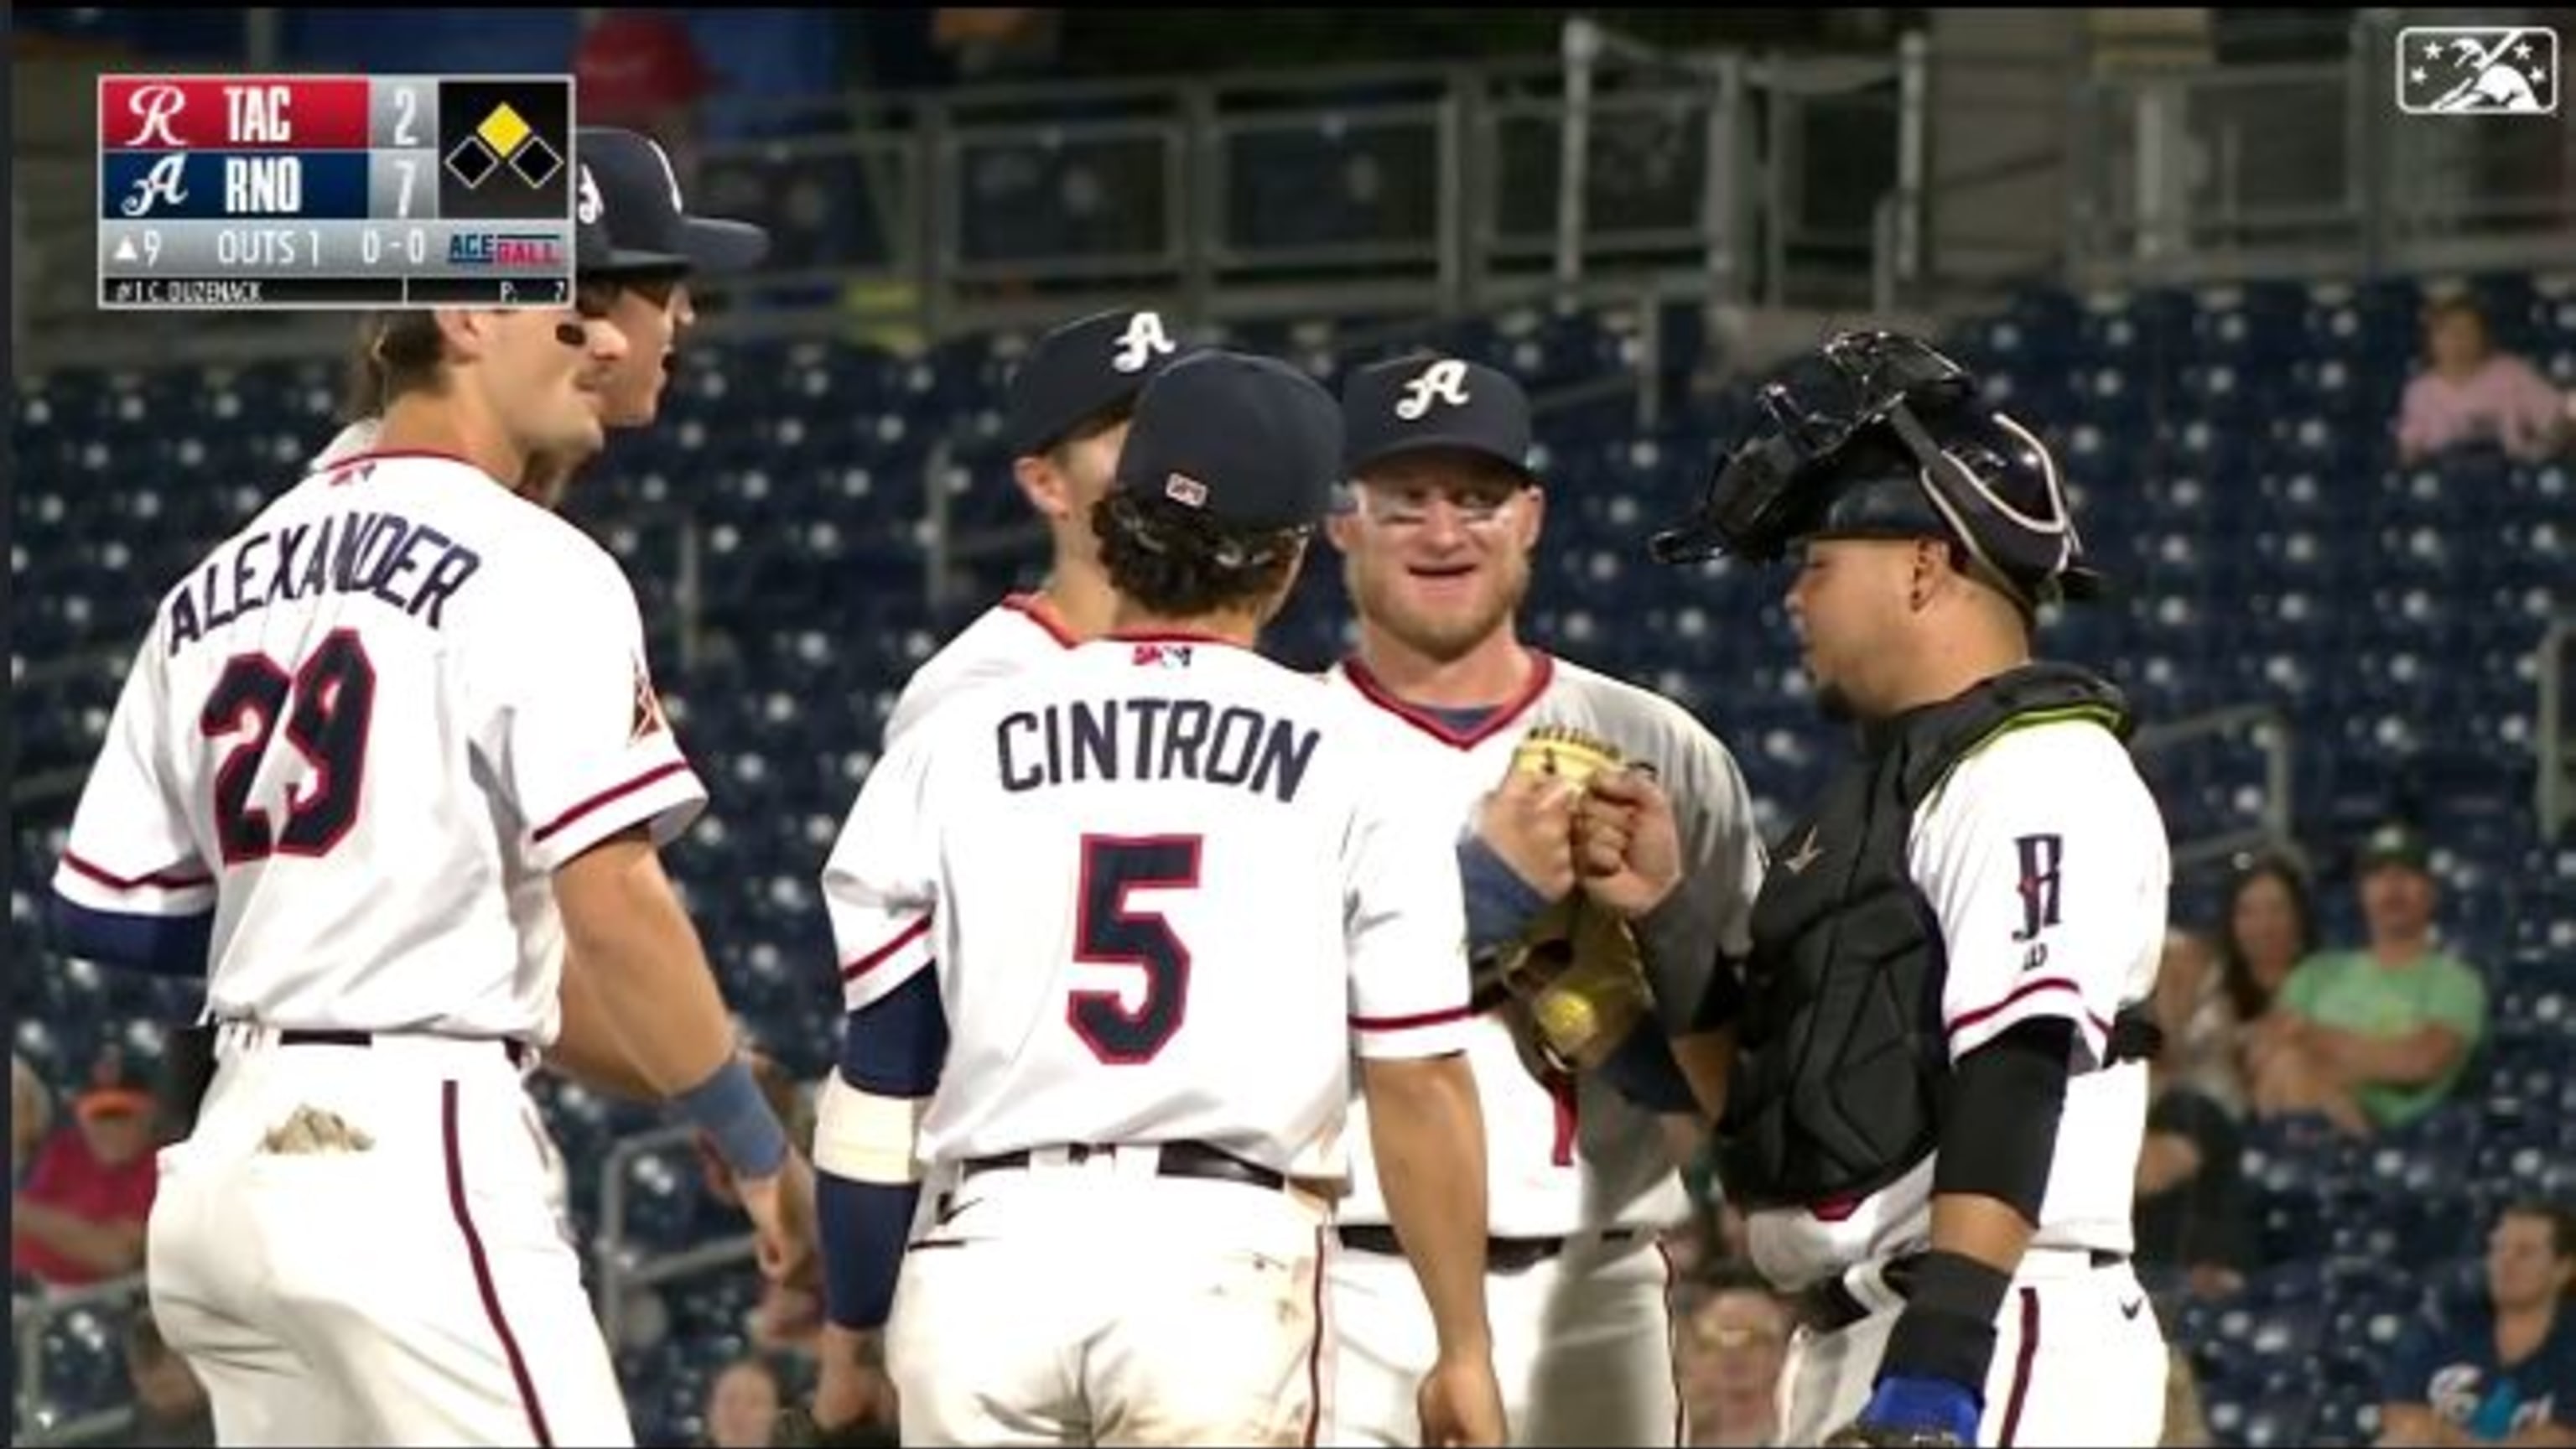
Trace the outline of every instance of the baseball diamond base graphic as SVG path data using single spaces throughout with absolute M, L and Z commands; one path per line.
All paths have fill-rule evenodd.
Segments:
M 560 220 L 571 213 L 570 122 L 569 87 L 562 78 L 442 79 L 438 99 L 439 215 L 451 219 Z

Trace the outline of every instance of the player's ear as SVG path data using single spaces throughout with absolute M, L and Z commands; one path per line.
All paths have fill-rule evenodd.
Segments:
M 1023 455 L 1014 460 L 1013 471 L 1015 480 L 1032 507 L 1047 519 L 1060 521 L 1071 518 L 1073 505 L 1069 485 L 1061 472 L 1045 456 Z
M 488 325 L 497 314 L 469 309 L 440 308 L 433 311 L 432 320 L 440 334 L 446 351 L 458 359 L 478 359 L 487 351 L 491 335 Z
M 1534 484 L 1525 490 L 1519 521 L 1516 528 L 1518 546 L 1525 553 L 1536 547 L 1543 529 L 1546 500 L 1545 489 Z

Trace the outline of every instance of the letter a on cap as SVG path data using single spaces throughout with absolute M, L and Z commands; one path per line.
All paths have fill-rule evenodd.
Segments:
M 1118 373 L 1131 374 L 1143 369 L 1154 355 L 1174 353 L 1177 346 L 1168 336 L 1157 312 L 1138 311 L 1117 340 L 1118 349 L 1111 364 Z
M 1464 407 L 1470 400 L 1465 388 L 1466 363 L 1452 359 L 1433 363 L 1406 385 L 1406 395 L 1395 407 L 1396 416 L 1405 421 L 1418 421 L 1426 415 L 1435 399 L 1454 407 Z

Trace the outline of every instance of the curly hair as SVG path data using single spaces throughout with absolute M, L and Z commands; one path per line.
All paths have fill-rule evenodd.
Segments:
M 1114 589 L 1153 613 L 1170 618 L 1198 617 L 1233 609 L 1264 609 L 1281 593 L 1301 558 L 1300 546 L 1310 530 L 1241 529 L 1221 524 L 1201 511 L 1159 499 L 1141 498 L 1125 490 L 1114 490 L 1093 507 L 1092 525 L 1100 540 L 1102 564 Z

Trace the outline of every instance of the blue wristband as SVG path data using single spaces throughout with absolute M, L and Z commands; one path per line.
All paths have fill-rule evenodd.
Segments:
M 720 1155 L 738 1176 L 763 1179 L 780 1171 L 789 1150 L 787 1135 L 756 1082 L 745 1059 L 735 1055 L 705 1081 L 675 1098 L 674 1104 L 685 1118 L 712 1138 Z

